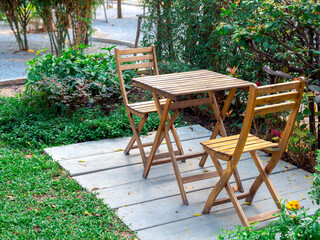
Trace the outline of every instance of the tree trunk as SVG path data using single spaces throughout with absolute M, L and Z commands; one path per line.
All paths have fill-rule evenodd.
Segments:
M 122 0 L 118 0 L 117 3 L 117 16 L 118 18 L 122 18 L 121 2 L 121 1 Z

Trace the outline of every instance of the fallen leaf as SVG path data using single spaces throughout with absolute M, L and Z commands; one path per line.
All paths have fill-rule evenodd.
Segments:
M 238 187 L 236 187 L 232 186 L 233 191 L 236 192 L 239 190 Z
M 29 48 L 28 52 L 32 53 L 36 52 L 34 50 L 30 49 Z
M 188 227 L 186 227 L 186 231 L 189 233 L 190 233 L 192 232 L 188 231 Z
M 203 214 L 198 213 L 197 214 L 193 214 L 193 216 L 197 216 L 195 217 L 200 216 Z
M 79 164 L 79 165 L 87 167 L 87 165 L 81 164 Z
M 185 188 L 189 189 L 194 188 L 192 186 L 188 186 Z
M 87 162 L 84 160 L 80 160 L 77 162 Z
M 115 150 L 115 152 L 119 152 L 124 150 L 122 149 L 119 149 Z
M 251 203 L 249 202 L 245 202 L 245 205 L 251 205 Z
M 89 212 L 85 211 L 84 214 L 87 215 L 91 216 L 91 214 Z
M 178 213 L 178 210 L 174 211 L 177 213 Z
M 203 170 L 203 172 L 210 172 L 210 170 Z
M 189 151 L 193 151 L 192 150 L 189 146 Z
M 41 227 L 36 225 L 37 226 L 34 226 L 35 231 L 38 233 L 41 231 Z
M 123 205 L 123 207 L 127 207 L 129 205 Z
M 100 189 L 96 187 L 94 188 L 92 188 L 91 191 L 95 191 Z
M 24 156 L 28 159 L 31 159 L 32 157 L 32 155 L 28 154 Z
M 99 216 L 98 217 L 103 215 L 100 213 L 97 214 L 95 214 L 95 216 Z

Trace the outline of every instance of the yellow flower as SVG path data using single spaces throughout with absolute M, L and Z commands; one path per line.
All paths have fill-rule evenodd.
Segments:
M 289 202 L 288 202 L 286 206 L 288 210 L 298 210 L 300 207 L 299 201 L 293 200 Z

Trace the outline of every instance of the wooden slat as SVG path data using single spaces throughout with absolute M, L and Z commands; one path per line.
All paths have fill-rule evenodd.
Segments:
M 195 86 L 194 89 L 190 89 L 182 90 L 184 89 L 179 89 L 168 91 L 165 89 L 161 91 L 163 91 L 174 96 L 185 95 L 197 93 L 213 91 L 226 90 L 224 89 L 237 88 L 247 87 L 250 85 L 246 83 L 232 83 L 226 82 L 226 84 L 225 85 L 221 84 L 215 85 L 214 84 L 208 85 L 203 85 Z
M 179 102 L 172 103 L 171 108 L 169 109 L 173 110 L 182 109 L 187 107 L 203 105 L 210 104 L 211 102 L 212 101 L 208 98 L 202 98 L 200 99 L 196 99 L 190 100 Z
M 276 213 L 277 214 L 278 214 L 282 211 L 278 209 L 276 210 L 260 214 L 255 216 L 249 217 L 248 218 L 249 223 L 254 223 L 263 221 L 277 217 Z
M 199 157 L 203 155 L 203 152 L 199 153 L 189 154 L 184 155 L 180 155 L 176 156 L 176 160 L 179 161 L 185 160 L 187 159 Z M 152 165 L 157 165 L 165 163 L 167 163 L 171 162 L 171 158 L 169 157 L 167 158 L 158 159 L 154 161 L 153 161 Z
M 300 85 L 300 81 L 296 81 L 292 82 L 288 82 L 272 85 L 270 85 L 258 87 L 258 95 L 268 94 L 285 91 L 289 90 L 298 89 Z
M 184 184 L 197 181 L 208 179 L 216 177 L 220 176 L 219 175 L 217 171 L 211 171 L 213 172 L 208 172 L 204 173 L 191 176 L 185 177 L 182 178 L 182 180 L 183 184 Z
M 155 66 L 154 62 L 150 62 L 146 63 L 142 63 L 134 64 L 121 65 L 121 70 L 137 69 L 142 68 L 154 67 Z
M 215 200 L 215 203 L 214 201 L 213 206 L 219 205 L 230 202 L 231 201 L 229 197 L 224 197 L 226 198 L 223 198 Z M 244 192 L 246 193 L 237 194 L 236 196 L 238 200 L 243 199 L 250 195 L 250 192 Z
M 150 52 L 151 53 L 152 51 L 152 47 L 146 47 L 144 48 L 135 48 L 120 50 L 118 50 L 120 56 L 121 55 L 133 54 L 140 53 L 148 53 Z
M 201 144 L 206 145 L 208 147 L 218 147 L 233 144 L 238 142 L 239 135 L 234 135 L 236 136 L 228 137 L 221 137 L 217 139 L 214 139 L 206 141 L 201 142 Z M 253 139 L 257 140 L 260 139 L 252 135 L 249 135 L 247 141 L 249 140 L 253 140 Z M 219 140 L 221 141 L 218 141 Z
M 274 103 L 281 102 L 289 100 L 294 100 L 298 98 L 299 94 L 298 90 L 293 92 L 284 93 L 278 94 L 270 95 L 259 97 L 258 96 L 256 102 L 256 106 L 257 106 Z
M 147 54 L 149 55 L 134 56 L 128 57 L 124 57 L 120 58 L 120 63 L 122 63 L 134 61 L 152 60 L 153 59 L 153 55 Z
M 158 154 L 155 155 L 154 160 L 168 158 L 169 157 L 169 153 L 167 151 L 166 153 L 162 153 Z M 179 155 L 181 153 L 177 150 L 175 150 L 174 153 L 175 155 Z
M 157 79 L 155 80 L 166 78 L 166 79 L 175 78 L 179 76 L 186 76 L 184 77 L 190 76 L 202 74 L 206 74 L 211 73 L 210 71 L 206 70 L 199 70 L 195 71 L 192 71 L 176 73 L 162 74 L 164 75 L 149 76 L 134 78 L 131 80 L 138 81 L 147 81 Z
M 161 84 L 172 83 L 170 84 L 177 83 L 187 81 L 193 81 L 196 79 L 204 80 L 215 79 L 236 79 L 230 76 L 220 75 L 213 75 L 206 73 L 202 73 L 204 74 L 200 74 L 184 75 L 180 74 L 175 76 L 167 77 L 162 76 L 161 78 L 149 79 L 150 80 L 145 79 L 147 77 L 142 77 L 143 79 L 140 79 L 145 83 L 151 84 L 158 83 L 156 84 Z
M 217 146 L 219 147 L 213 146 L 212 148 L 213 150 L 221 152 L 228 152 L 230 150 L 235 148 L 238 142 L 238 141 L 222 146 Z M 251 139 L 246 141 L 246 146 L 262 143 L 266 142 L 262 139 Z
M 207 145 L 213 143 L 218 143 L 226 141 L 234 140 L 239 138 L 239 135 L 240 134 L 226 137 L 222 137 L 214 139 L 212 139 L 200 142 L 200 144 L 205 145 Z
M 128 106 L 132 107 L 136 107 L 151 106 L 155 106 L 155 102 L 152 100 L 153 101 L 148 101 L 133 103 L 128 104 Z M 167 99 L 160 99 L 160 103 L 163 104 L 165 104 L 166 100 Z
M 262 107 L 256 107 L 254 110 L 254 115 L 264 115 L 269 113 L 273 113 L 281 111 L 283 111 L 296 108 L 297 103 L 294 101 L 292 102 L 288 102 L 276 104 L 264 106 Z
M 153 144 L 153 142 L 149 142 L 147 143 L 143 143 L 142 145 L 143 147 L 152 146 Z M 139 147 L 138 145 L 134 145 L 129 149 L 135 149 Z

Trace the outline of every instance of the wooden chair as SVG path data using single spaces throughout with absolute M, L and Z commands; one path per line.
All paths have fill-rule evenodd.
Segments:
M 139 136 L 139 132 L 140 133 L 150 113 L 157 112 L 157 109 L 153 100 L 149 101 L 134 103 L 129 103 L 126 90 L 125 83 L 124 83 L 122 71 L 127 70 L 133 69 L 152 68 L 154 75 L 159 75 L 156 57 L 155 48 L 153 44 L 149 47 L 141 48 L 134 48 L 122 50 L 115 48 L 115 53 L 117 69 L 121 91 L 123 98 L 124 103 L 127 113 L 133 134 L 133 137 L 132 137 L 124 151 L 125 154 L 129 154 L 131 149 L 139 148 L 142 159 L 144 166 L 145 166 L 147 162 L 147 158 L 143 147 L 152 146 L 153 142 L 145 143 L 143 144 Z M 178 149 L 178 154 L 183 154 L 183 149 L 175 128 L 172 125 L 171 130 L 177 145 Z M 136 126 L 133 119 L 133 114 L 141 118 L 140 123 Z M 164 105 L 167 99 L 161 99 L 160 103 Z M 163 135 L 160 142 L 164 139 Z M 138 144 L 134 145 L 135 141 Z M 122 63 L 128 63 L 123 65 Z
M 206 152 L 210 155 L 215 166 L 220 176 L 220 180 L 218 181 L 209 195 L 203 210 L 204 213 L 209 213 L 212 206 L 222 204 L 231 201 L 243 225 L 248 226 L 252 223 L 269 219 L 275 217 L 275 214 L 280 212 L 280 199 L 269 177 L 279 160 L 287 146 L 290 137 L 293 131 L 294 124 L 298 113 L 304 89 L 304 79 L 302 77 L 295 81 L 277 84 L 259 87 L 255 85 L 250 86 L 249 95 L 245 117 L 243 123 L 242 129 L 239 135 L 224 137 L 201 142 Z M 258 138 L 249 133 L 254 116 L 277 112 L 281 112 L 286 110 L 290 110 L 290 114 L 287 120 L 287 123 L 278 144 Z M 239 161 L 242 153 L 249 152 L 254 162 L 260 173 L 252 185 L 249 191 L 236 195 L 230 185 L 229 180 Z M 270 212 L 264 213 L 251 217 L 246 217 L 238 200 L 245 198 L 246 204 L 250 205 L 257 191 L 264 181 L 278 209 Z M 265 168 L 262 164 L 256 151 L 265 149 L 267 148 L 273 148 L 273 153 L 269 162 Z M 217 199 L 217 197 L 224 187 L 227 191 L 229 198 Z M 227 166 L 225 170 L 221 166 L 219 159 L 227 162 Z

